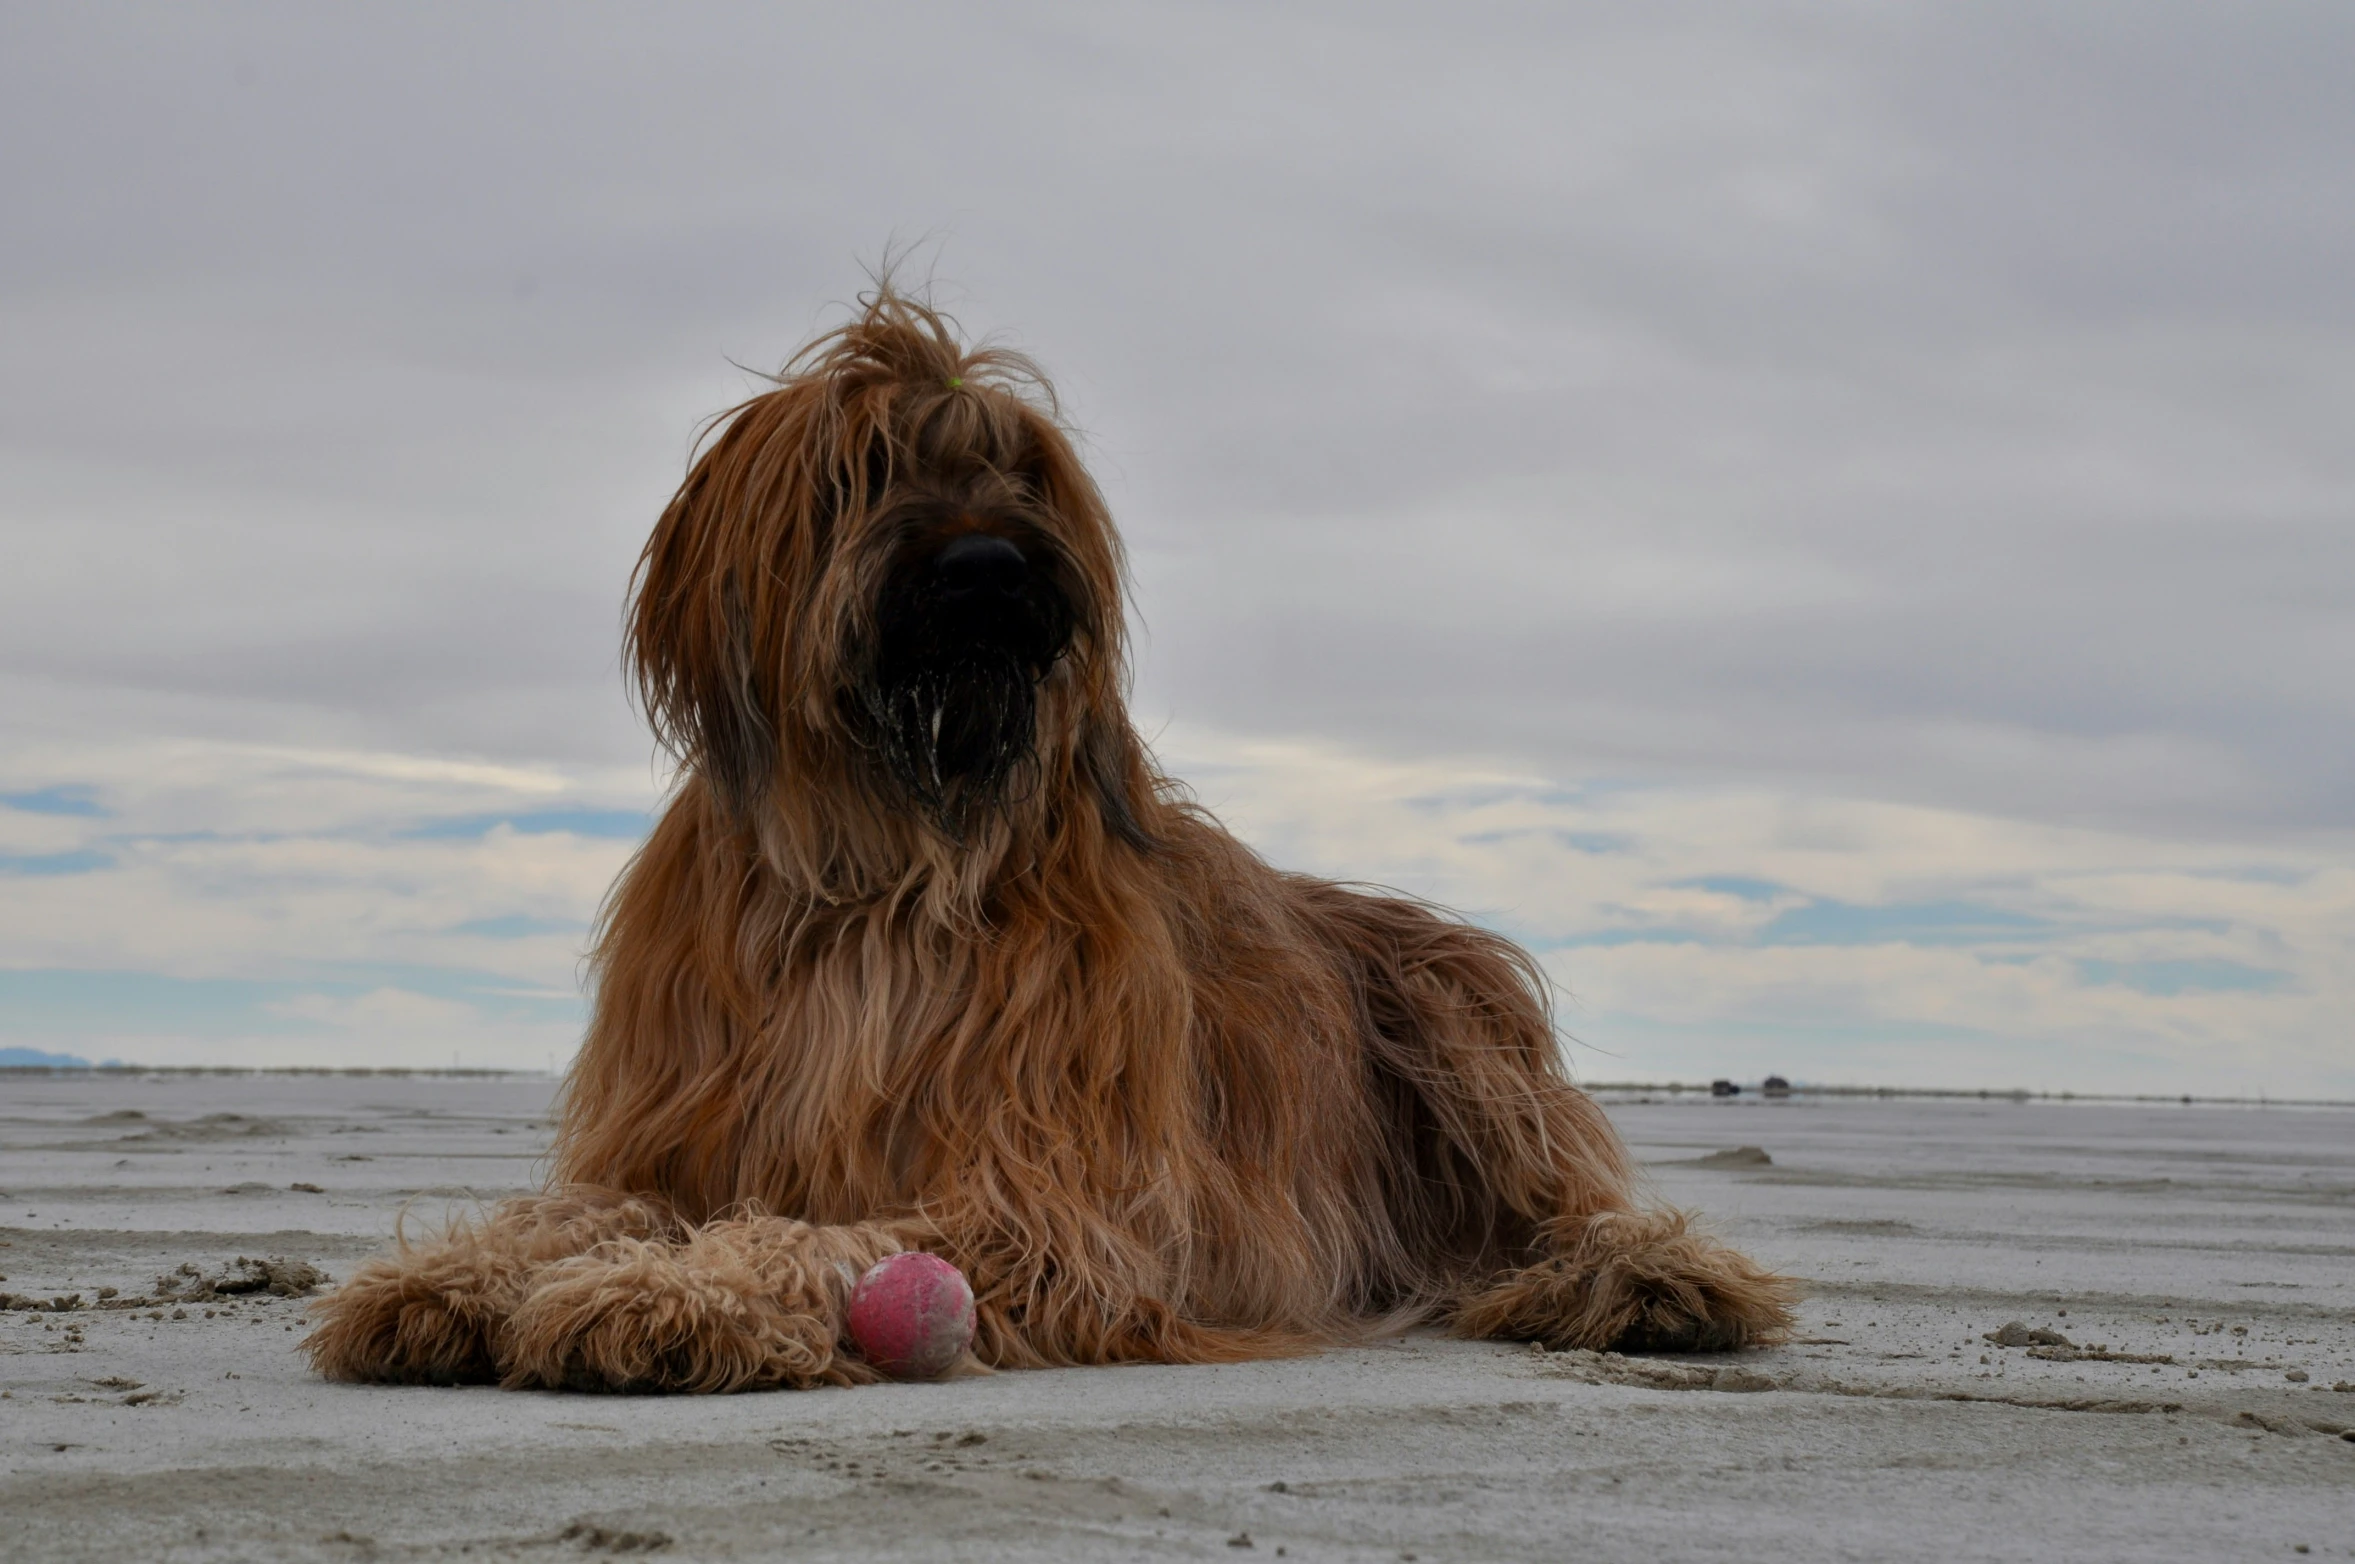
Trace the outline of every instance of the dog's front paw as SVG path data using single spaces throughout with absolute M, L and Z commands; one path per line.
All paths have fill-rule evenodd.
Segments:
M 838 1353 L 836 1320 L 788 1308 L 776 1288 L 752 1271 L 687 1247 L 656 1241 L 618 1240 L 542 1269 L 500 1333 L 496 1346 L 502 1385 L 604 1391 L 717 1393 L 760 1388 L 861 1383 L 876 1377 L 864 1364 Z
M 328 1379 L 352 1382 L 446 1384 L 494 1382 L 498 1377 L 492 1344 L 519 1284 L 512 1261 L 460 1244 L 409 1251 L 363 1264 L 342 1287 L 313 1305 L 311 1311 L 320 1322 L 301 1344 L 316 1370 Z
M 1795 1291 L 1792 1283 L 1708 1237 L 1691 1232 L 1683 1215 L 1673 1212 L 1611 1212 L 1555 1224 L 1546 1236 L 1552 1254 L 1492 1281 L 1459 1303 L 1452 1322 L 1466 1336 L 1537 1341 L 1549 1347 L 1657 1351 L 1726 1351 L 1778 1342 L 1790 1332 Z

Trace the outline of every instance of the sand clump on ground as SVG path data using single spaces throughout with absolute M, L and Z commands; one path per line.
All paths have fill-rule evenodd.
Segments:
M 309 1296 L 331 1279 L 323 1270 L 307 1262 L 276 1256 L 260 1259 L 239 1256 L 209 1274 L 186 1262 L 173 1272 L 156 1277 L 153 1289 L 155 1297 L 183 1303 L 262 1293 L 286 1298 Z
M 256 1259 L 238 1256 L 208 1273 L 193 1263 L 184 1263 L 172 1271 L 157 1275 L 147 1292 L 127 1295 L 115 1286 L 98 1286 L 86 1296 L 80 1292 L 55 1294 L 45 1299 L 26 1294 L 0 1293 L 0 1311 L 68 1313 L 83 1309 L 134 1310 L 168 1304 L 178 1305 L 259 1294 L 288 1298 L 311 1296 L 331 1280 L 327 1273 L 310 1263 L 278 1256 Z

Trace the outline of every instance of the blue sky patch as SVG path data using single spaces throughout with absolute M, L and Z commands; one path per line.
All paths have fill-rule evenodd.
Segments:
M 1966 901 L 1901 903 L 1878 906 L 1819 900 L 1784 909 L 1754 935 L 1726 934 L 1708 929 L 1649 923 L 1558 935 L 1511 931 L 1539 948 L 1554 950 L 1646 944 L 1683 944 L 1797 946 L 1859 946 L 1898 943 L 1933 946 L 1969 945 L 2034 939 L 2054 932 L 2050 921 Z M 1676 881 L 1678 888 L 1700 889 L 1758 903 L 1793 894 L 1788 887 L 1764 880 L 1729 876 Z
M 603 810 L 574 808 L 460 817 L 427 822 L 395 833 L 403 839 L 476 839 L 504 824 L 522 834 L 568 833 L 589 838 L 636 841 L 644 836 L 651 826 L 650 816 L 638 810 Z
M 1789 893 L 1788 888 L 1774 882 L 1738 876 L 1704 876 L 1675 883 L 1680 888 L 1700 889 L 1718 894 L 1732 895 L 1746 900 L 1767 901 Z
M 2193 877 L 2243 883 L 2283 886 L 2303 885 L 2313 877 L 2312 871 L 2284 866 L 2251 865 L 2232 868 L 2185 871 Z
M 303 1028 L 267 1014 L 261 1007 L 271 1000 L 301 989 L 303 985 L 223 978 L 189 979 L 142 972 L 53 968 L 0 971 L 0 1036 L 135 1032 L 217 1035 L 239 1032 L 283 1033 Z
M 85 874 L 111 867 L 113 860 L 107 853 L 93 849 L 79 849 L 58 853 L 25 855 L 0 854 L 0 875 L 23 876 L 59 876 Z
M 1757 938 L 1767 945 L 1864 945 L 1898 943 L 1932 946 L 1952 946 L 2018 940 L 2050 932 L 2052 924 L 2047 920 L 1980 904 L 1956 901 L 1864 905 L 1822 900 L 1785 910 L 1768 923 Z
M 0 1068 L 11 1067 L 90 1068 L 90 1061 L 78 1056 L 19 1047 L 0 1047 Z
M 384 962 L 344 964 L 314 980 L 291 982 L 281 985 L 291 993 L 355 996 L 380 988 L 395 988 L 417 994 L 463 1002 L 490 1019 L 538 1022 L 581 1019 L 585 1014 L 585 1002 L 577 993 L 555 994 L 530 991 L 514 977 L 466 968 Z
M 1508 934 L 1538 949 L 1557 950 L 1580 948 L 1607 948 L 1638 944 L 1685 945 L 1704 943 L 1703 937 L 1694 931 L 1672 927 L 1650 927 L 1607 929 L 1550 938 L 1522 934 L 1506 929 Z
M 1411 796 L 1401 800 L 1402 807 L 1426 818 L 1433 818 L 1516 800 L 1524 795 L 1521 789 L 1506 787 L 1476 787 L 1452 792 Z
M 96 788 L 81 784 L 62 784 L 26 792 L 0 794 L 0 805 L 22 812 L 49 815 L 95 818 L 107 817 L 111 813 L 98 802 Z
M 1466 844 L 1486 846 L 1533 839 L 1543 840 L 1589 855 L 1604 855 L 1626 851 L 1635 846 L 1631 838 L 1613 833 L 1566 831 L 1555 829 L 1532 827 L 1469 833 L 1459 839 Z
M 386 987 L 464 1002 L 493 1022 L 580 1024 L 586 1010 L 580 996 L 519 991 L 514 978 L 462 969 L 388 964 L 354 964 L 312 977 L 289 979 L 183 978 L 135 971 L 71 969 L 0 970 L 0 1044 L 54 1044 L 86 1036 L 125 1041 L 140 1034 L 219 1038 L 301 1035 L 333 1030 L 320 1022 L 273 1009 L 305 996 L 352 998 Z
M 2090 985 L 2124 987 L 2143 994 L 2166 997 L 2198 992 L 2276 992 L 2288 988 L 2294 980 L 2292 974 L 2219 959 L 2180 959 L 2137 962 L 2079 960 L 2077 966 L 2081 979 Z
M 450 927 L 448 933 L 499 939 L 514 939 L 546 934 L 584 934 L 589 926 L 584 920 L 534 917 L 524 914 L 511 914 L 470 920 Z
M 1582 853 L 1599 856 L 1631 851 L 1635 844 L 1632 838 L 1615 833 L 1579 831 L 1555 831 L 1552 838 L 1561 845 Z

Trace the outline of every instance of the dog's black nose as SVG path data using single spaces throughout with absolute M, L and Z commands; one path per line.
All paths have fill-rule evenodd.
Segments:
M 953 540 L 936 556 L 931 567 L 934 580 L 942 590 L 953 593 L 991 592 L 1011 595 L 1020 589 L 1028 570 L 1028 561 L 1016 544 L 984 533 L 968 533 Z

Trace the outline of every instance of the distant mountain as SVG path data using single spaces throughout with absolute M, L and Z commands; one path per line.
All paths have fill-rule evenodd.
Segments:
M 0 1068 L 15 1067 L 92 1068 L 89 1061 L 79 1057 L 24 1048 L 0 1048 Z

